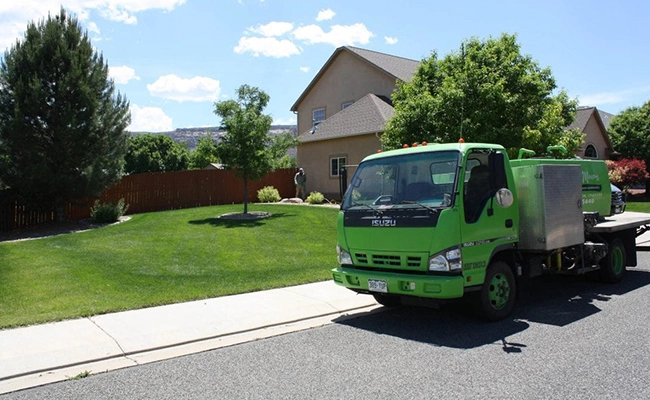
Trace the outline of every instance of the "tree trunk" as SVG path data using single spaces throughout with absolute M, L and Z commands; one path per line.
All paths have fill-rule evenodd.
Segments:
M 65 209 L 65 202 L 60 199 L 56 199 L 55 202 L 55 221 L 58 222 L 63 222 L 66 220 Z
M 247 194 L 248 190 L 247 185 L 247 177 L 244 177 L 244 214 L 247 214 L 248 212 L 248 198 Z

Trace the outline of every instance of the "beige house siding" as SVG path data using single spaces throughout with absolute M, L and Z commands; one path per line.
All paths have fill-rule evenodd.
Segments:
M 580 150 L 577 155 L 584 158 L 587 146 L 592 145 L 594 146 L 597 152 L 597 159 L 609 159 L 610 151 L 604 137 L 604 133 L 601 126 L 597 121 L 593 113 L 583 130 L 585 134 L 585 141 L 581 146 Z
M 317 109 L 325 108 L 325 118 L 327 119 L 341 110 L 344 103 L 357 101 L 369 93 L 390 97 L 395 87 L 395 78 L 391 76 L 362 60 L 357 56 L 346 51 L 341 51 L 302 100 L 298 106 L 298 122 L 297 126 L 299 135 L 312 129 L 312 112 Z M 303 162 L 299 158 L 298 163 Z
M 304 168 L 307 175 L 307 194 L 313 191 L 321 192 L 328 199 L 340 200 L 339 185 L 339 176 L 330 176 L 330 159 L 333 157 L 346 157 L 346 163 L 349 165 L 358 165 L 361 160 L 370 154 L 367 149 L 372 148 L 379 150 L 381 145 L 379 138 L 374 134 L 368 134 L 351 137 L 321 141 L 304 143 L 300 145 L 300 154 L 301 160 L 297 166 Z M 348 180 L 354 171 L 354 167 L 348 168 Z

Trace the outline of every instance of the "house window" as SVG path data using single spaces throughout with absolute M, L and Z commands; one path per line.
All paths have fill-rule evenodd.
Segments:
M 330 158 L 330 176 L 333 177 L 338 177 L 340 174 L 340 168 L 344 167 L 346 164 L 346 157 L 334 157 Z
M 352 102 L 347 102 L 342 104 L 341 109 L 342 110 L 352 105 L 354 103 Z
M 589 144 L 586 148 L 584 153 L 584 157 L 587 158 L 591 158 L 596 159 L 598 158 L 598 154 L 597 150 L 595 146 L 591 144 Z
M 312 116 L 313 122 L 314 124 L 319 123 L 325 120 L 325 108 L 321 108 L 313 110 Z

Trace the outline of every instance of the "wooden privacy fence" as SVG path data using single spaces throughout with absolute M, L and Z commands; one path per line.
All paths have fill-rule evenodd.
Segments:
M 244 183 L 242 179 L 235 177 L 235 171 L 219 170 L 192 170 L 186 171 L 135 174 L 123 177 L 121 181 L 104 192 L 98 200 L 103 203 L 109 202 L 116 203 L 123 198 L 128 207 L 128 214 L 235 203 L 243 203 L 244 191 Z M 33 212 L 0 192 L 0 232 L 35 226 L 54 221 L 54 212 Z M 257 191 L 266 186 L 275 187 L 283 198 L 292 197 L 296 194 L 293 182 L 295 169 L 279 169 L 256 181 L 248 181 L 248 202 L 257 202 Z M 90 209 L 95 200 L 89 199 L 68 204 L 66 208 L 66 218 L 70 220 L 82 220 L 90 217 Z

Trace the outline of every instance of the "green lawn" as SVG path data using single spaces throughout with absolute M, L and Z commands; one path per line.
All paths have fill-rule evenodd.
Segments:
M 636 202 L 627 202 L 626 209 L 626 211 L 641 212 L 650 213 L 650 202 L 638 202 L 634 201 Z
M 133 215 L 130 221 L 94 230 L 28 241 L 0 243 L 0 328 L 11 327 L 220 296 L 325 280 L 330 278 L 329 270 L 337 266 L 335 250 L 337 209 L 326 207 L 249 204 L 249 211 L 269 211 L 272 217 L 254 221 L 226 221 L 216 218 L 224 213 L 244 211 L 242 205 L 206 207 Z

